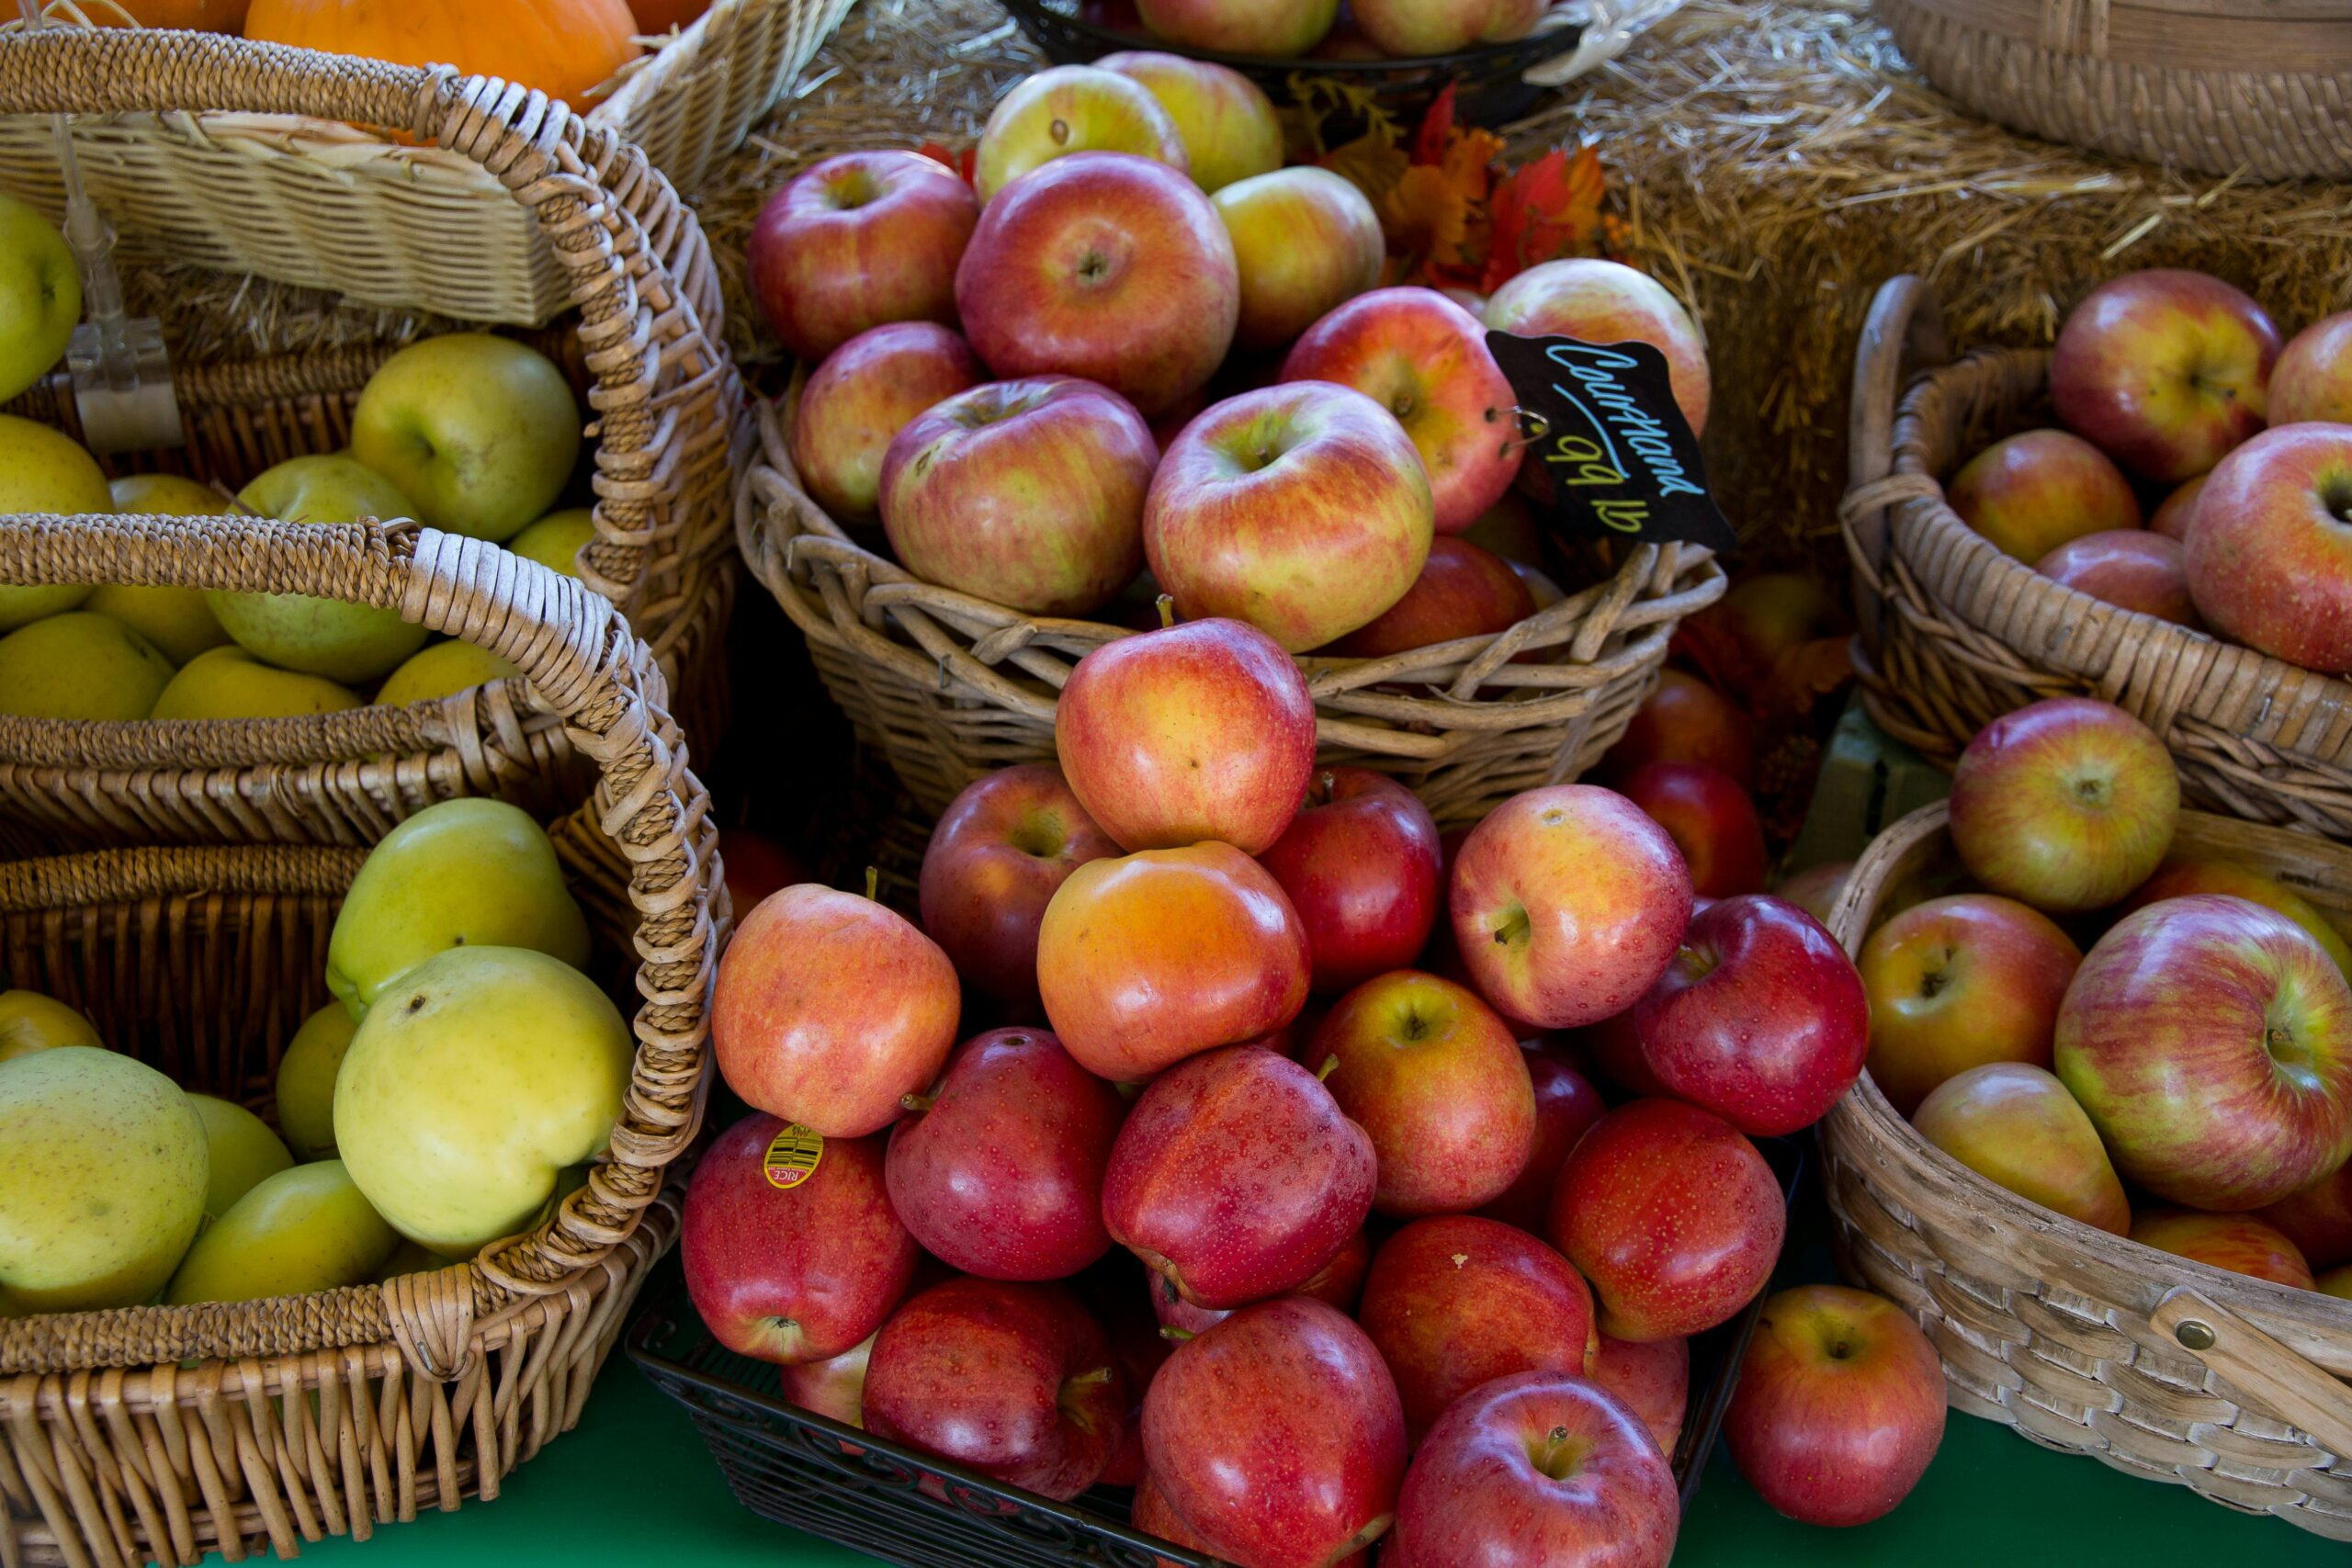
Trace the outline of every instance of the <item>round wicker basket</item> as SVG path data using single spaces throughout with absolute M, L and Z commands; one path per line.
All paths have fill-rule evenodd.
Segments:
M 1840 1259 L 1849 1276 L 1906 1306 L 1939 1348 L 1953 1408 L 2008 1425 L 2042 1446 L 2091 1455 L 2125 1472 L 2188 1486 L 2228 1507 L 2270 1513 L 2325 1536 L 2352 1540 L 2352 1391 L 2337 1379 L 2352 1375 L 2352 1303 L 2193 1263 L 2064 1218 L 1994 1184 L 1926 1143 L 1865 1077 L 1825 1118 L 1818 1130 Z M 1941 802 L 1903 818 L 1875 840 L 1849 877 L 1829 925 L 1850 953 L 1882 920 L 1958 878 Z M 2270 828 L 2188 812 L 2175 843 L 2274 873 L 2340 922 L 2352 916 L 2352 850 Z

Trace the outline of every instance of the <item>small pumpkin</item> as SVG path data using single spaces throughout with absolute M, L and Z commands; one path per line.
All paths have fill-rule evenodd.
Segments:
M 590 95 L 638 54 L 636 21 L 626 0 L 251 0 L 244 30 L 247 38 L 408 65 L 448 64 L 469 73 L 496 76 L 542 91 L 582 112 L 594 106 Z
M 236 34 L 243 27 L 248 0 L 114 0 L 130 22 L 141 27 Z M 83 10 L 91 21 L 100 26 L 127 26 L 113 6 L 89 6 Z
M 640 34 L 657 38 L 674 29 L 682 30 L 699 18 L 710 6 L 712 0 L 629 0 Z

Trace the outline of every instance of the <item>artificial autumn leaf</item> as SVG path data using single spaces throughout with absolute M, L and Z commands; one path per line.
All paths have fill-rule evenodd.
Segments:
M 954 172 L 968 185 L 974 181 L 977 147 L 967 148 L 959 156 L 942 144 L 933 141 L 926 141 L 916 150 L 919 153 L 943 164 Z
M 1587 254 L 1599 232 L 1605 182 L 1596 147 L 1587 143 L 1571 158 L 1558 148 L 1510 173 L 1494 189 L 1489 205 L 1490 242 L 1478 288 L 1488 294 L 1530 266 L 1566 255 Z
M 1322 163 L 1328 155 L 1325 122 L 1335 117 L 1349 124 L 1363 125 L 1363 138 L 1395 148 L 1404 140 L 1394 116 L 1379 103 L 1376 91 L 1370 85 L 1343 78 L 1313 76 L 1295 72 L 1287 76 L 1287 94 L 1294 107 L 1283 113 L 1286 146 L 1306 148 L 1308 162 Z
M 1391 250 L 1441 265 L 1455 262 L 1461 256 L 1472 217 L 1470 199 L 1437 167 L 1416 164 L 1406 169 L 1377 208 Z
M 1433 166 L 1442 163 L 1454 130 L 1455 84 L 1450 80 L 1430 106 L 1416 134 L 1412 153 L 1412 163 Z
M 1376 134 L 1366 134 L 1332 150 L 1320 160 L 1321 166 L 1341 175 L 1361 189 L 1378 212 L 1385 212 L 1385 205 L 1409 165 L 1403 149 Z M 1392 232 L 1390 249 L 1397 249 Z
M 1820 699 L 1841 689 L 1853 677 L 1849 637 L 1829 637 L 1808 640 L 1784 650 L 1774 662 L 1770 675 L 1750 699 L 1757 712 L 1767 720 L 1799 717 L 1814 710 Z

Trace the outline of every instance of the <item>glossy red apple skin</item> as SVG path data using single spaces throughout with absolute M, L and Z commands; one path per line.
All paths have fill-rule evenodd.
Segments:
M 1544 262 L 1517 275 L 1491 295 L 1484 318 L 1486 327 L 1523 336 L 1564 335 L 1600 344 L 1640 340 L 1658 348 L 1668 359 L 1672 391 L 1694 434 L 1704 433 L 1710 401 L 1709 374 L 1705 349 L 1691 318 L 1671 293 L 1650 276 L 1621 264 L 1589 257 Z
M 1600 1334 L 1591 1377 L 1598 1385 L 1617 1398 L 1638 1418 L 1670 1461 L 1679 1439 L 1688 1404 L 1690 1358 L 1688 1340 L 1678 1337 L 1648 1342 L 1628 1341 Z
M 1408 1452 L 1404 1419 L 1394 1380 L 1369 1338 L 1347 1317 L 1322 1303 L 1295 1295 L 1250 1306 L 1178 1348 L 1155 1379 L 1145 1406 L 1145 1444 L 1150 1472 L 1171 1509 L 1213 1554 L 1231 1561 L 1271 1568 L 1322 1568 L 1376 1539 L 1393 1520 Z
M 2286 916 L 2317 941 L 2348 978 L 2352 978 L 2352 947 L 2321 910 L 2287 886 L 2278 876 L 2246 863 L 2183 855 L 2171 857 L 2116 910 L 2119 916 L 2161 899 L 2198 894 L 2220 894 L 2244 898 Z
M 1724 1427 L 1724 1439 L 1742 1473 L 1769 1505 L 1790 1517 L 1815 1526 L 1846 1527 L 1866 1523 L 1892 1512 L 1926 1472 L 1940 1444 L 1946 1418 L 1945 1382 L 1938 1352 L 1918 1327 L 1894 1303 L 1868 1292 L 1833 1285 L 1812 1285 L 1781 1292 L 1766 1302 L 1745 1356 Z
M 726 885 L 734 913 L 739 919 L 772 894 L 788 886 L 809 881 L 809 874 L 800 859 L 774 837 L 741 827 L 721 829 L 720 851 Z
M 1991 1062 L 1957 1074 L 1927 1096 L 1912 1115 L 1913 1124 L 1923 1139 L 1989 1180 L 2050 1210 L 2114 1235 L 2123 1235 L 2132 1223 L 2128 1198 L 2091 1121 L 2052 1073 L 2025 1062 Z
M 966 984 L 1009 1005 L 1028 1009 L 1037 1006 L 1036 963 L 1038 930 L 1052 896 L 1078 865 L 1120 853 L 1119 848 L 1092 820 L 1055 765 L 1030 762 L 998 770 L 967 784 L 950 804 L 926 845 L 918 884 L 922 926 L 948 956 Z
M 1340 1254 L 1370 1213 L 1376 1175 L 1371 1139 L 1346 1117 L 1313 1073 L 1261 1047 L 1244 1046 L 1194 1055 L 1161 1075 L 1137 1099 L 1114 1145 L 1103 1188 L 1103 1216 L 1110 1234 L 1198 1306 L 1225 1311 L 1300 1288 Z
M 2278 330 L 2258 305 L 2241 291 L 2209 275 L 2179 269 L 2152 269 L 2111 278 L 2092 290 L 2066 318 L 2054 346 L 2049 371 L 2052 400 L 2062 423 L 2145 479 L 2174 484 L 2210 469 L 2229 451 L 2265 427 L 2267 386 L 2281 347 Z
M 1611 1394 L 1580 1376 L 1532 1371 L 1489 1383 L 1460 1400 L 1436 1423 L 1419 1450 L 1399 1499 L 1396 1540 L 1389 1562 L 1414 1568 L 1663 1568 L 1672 1556 L 1680 1517 L 1679 1497 L 1667 1461 L 1635 1416 Z
M 1290 1293 L 1318 1300 L 1347 1314 L 1354 1315 L 1374 1254 L 1367 1233 L 1360 1230 L 1322 1269 Z M 1151 1276 L 1150 1302 L 1158 1324 L 1166 1328 L 1194 1336 L 1232 1315 L 1233 1309 L 1201 1308 L 1185 1300 L 1164 1275 Z
M 1620 740 L 1603 757 L 1603 772 L 1610 781 L 1623 780 L 1651 762 L 1699 763 L 1722 771 L 1745 789 L 1754 789 L 1757 773 L 1752 720 L 1747 712 L 1713 686 L 1681 670 L 1668 669 L 1660 672 L 1658 683 L 1635 711 Z
M 2109 457 L 2080 436 L 2054 429 L 2037 429 L 2009 436 L 1984 448 L 1959 469 L 1947 487 L 1947 502 L 1964 523 L 2015 559 L 2030 566 L 2069 541 L 2094 533 L 2139 529 L 2142 520 L 2140 506 L 2127 479 Z
M 696 1311 L 728 1349 L 783 1365 L 821 1362 L 849 1351 L 879 1327 L 905 1292 L 915 1268 L 918 1247 L 892 1211 L 885 1183 L 883 1139 L 828 1139 L 815 1170 L 793 1189 L 772 1186 L 763 1167 L 764 1154 L 786 1122 L 756 1112 L 727 1129 L 698 1162 L 685 1201 L 681 1234 L 683 1271 Z
M 2273 427 L 2313 421 L 2352 425 L 2352 311 L 2342 311 L 2310 324 L 2288 342 L 2275 365 L 2268 388 L 2267 418 Z
M 971 345 L 999 376 L 1073 375 L 1111 387 L 1149 418 L 1206 384 L 1224 358 L 1238 316 L 1238 283 L 1233 245 L 1214 207 L 1185 174 L 1158 160 L 1125 152 L 1080 152 L 1056 158 L 997 193 L 983 210 L 955 274 L 955 299 Z
M 2186 626 L 2202 626 L 2188 591 L 2181 544 L 2149 529 L 2135 528 L 2086 534 L 2056 547 L 2034 565 L 2037 572 L 2060 584 L 2117 606 Z
M 1427 561 L 1407 594 L 1378 617 L 1332 644 L 1329 652 L 1342 657 L 1376 659 L 1469 637 L 1494 636 L 1536 614 L 1534 596 L 1511 563 L 1464 540 L 1442 536 L 1433 540 Z
M 2335 673 L 2352 669 L 2352 425 L 2306 423 L 2272 428 L 2221 458 L 2199 501 L 2195 525 L 2185 543 L 2188 582 L 2199 612 L 2218 634 L 2309 669 Z
M 863 1427 L 863 1387 L 875 1337 L 870 1336 L 854 1348 L 826 1360 L 780 1368 L 779 1389 L 787 1402 L 819 1416 L 853 1427 Z
M 863 1136 L 897 1120 L 902 1097 L 929 1087 L 954 1045 L 961 995 L 953 965 L 940 948 L 904 919 L 876 901 L 809 883 L 784 888 L 739 918 L 718 967 L 710 1019 L 714 1054 L 727 1084 L 752 1107 L 802 1123 L 830 1138 Z
M 958 333 L 932 321 L 892 322 L 868 329 L 832 350 L 800 389 L 788 435 L 788 451 L 808 496 L 836 520 L 870 523 L 878 516 L 880 475 L 885 454 L 897 432 L 934 405 L 981 382 L 986 370 Z
M 1907 1118 L 1938 1085 L 1971 1068 L 1995 1062 L 2018 1062 L 2048 1067 L 2059 1006 L 2082 960 L 2081 949 L 2052 920 L 2018 901 L 1988 894 L 1962 894 L 1924 901 L 1901 911 L 1870 933 L 1857 964 L 1870 1002 L 1872 1037 L 1867 1069 L 1892 1106 Z
M 1647 1065 L 1634 1021 L 1634 1010 L 1630 1009 L 1571 1035 L 1585 1058 L 1605 1081 L 1636 1098 L 1664 1097 L 1667 1091 Z
M 1764 890 L 1770 868 L 1761 819 L 1751 795 L 1729 774 L 1701 763 L 1659 761 L 1640 768 L 1623 781 L 1621 792 L 1672 835 L 1688 866 L 1696 896 L 1717 899 Z
M 1669 834 L 1623 795 L 1595 786 L 1570 784 L 1530 790 L 1505 802 L 1473 829 L 1453 866 L 1448 906 L 1458 951 L 1480 994 L 1510 1018 L 1544 1028 L 1576 1028 L 1623 1012 L 1648 989 L 1671 958 L 1689 917 L 1692 892 L 1688 868 Z
M 2129 1239 L 2165 1252 L 2230 1271 L 2301 1290 L 2314 1290 L 2313 1269 L 2291 1239 L 2255 1214 L 2217 1214 L 2177 1209 L 2148 1208 L 2133 1218 Z
M 2314 1270 L 2328 1270 L 2352 1260 L 2352 1165 L 2347 1165 L 2322 1180 L 2259 1210 L 2256 1215 L 2281 1232 L 2298 1247 Z
M 762 209 L 746 244 L 749 289 L 768 324 L 795 355 L 813 363 L 865 329 L 900 320 L 954 323 L 956 268 L 978 222 L 978 206 L 971 188 L 944 165 L 917 152 L 880 150 L 841 153 L 809 166 L 771 197 Z
M 1590 1282 L 1600 1307 L 1600 1328 L 1617 1337 L 1642 1341 L 1687 1337 L 1728 1320 L 1755 1297 L 1769 1279 L 1786 1230 L 1786 1205 L 1778 1183 L 1762 1156 L 1738 1130 L 1713 1113 L 1670 1100 L 1635 1100 L 1611 1112 L 1577 1145 L 1555 1187 L 1545 1236 Z
M 1600 1089 L 1577 1066 L 1566 1050 L 1541 1038 L 1521 1042 L 1535 1101 L 1535 1133 L 1525 1167 L 1509 1189 L 1476 1212 L 1536 1235 L 1544 1230 L 1553 1184 L 1577 1141 L 1607 1111 Z
M 2147 527 L 2152 532 L 2185 543 L 2209 474 L 2199 474 L 2172 489 L 2148 517 Z
M 1322 992 L 1342 992 L 1376 975 L 1410 964 L 1427 944 L 1441 906 L 1442 865 L 1438 829 L 1429 810 L 1411 791 L 1383 774 L 1357 767 L 1330 767 L 1315 774 L 1304 807 L 1281 837 L 1257 857 L 1283 887 L 1307 934 L 1313 988 Z

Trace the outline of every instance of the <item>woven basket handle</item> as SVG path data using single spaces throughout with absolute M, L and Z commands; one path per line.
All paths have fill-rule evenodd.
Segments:
M 2269 1335 L 2188 1286 L 2169 1292 L 2150 1315 L 2151 1323 L 2227 1382 L 2262 1414 L 2290 1422 L 2336 1455 L 2352 1454 L 2352 1389 Z
M 1874 660 L 1878 651 L 1883 602 L 1875 581 L 1884 563 L 1888 524 L 1887 506 L 1861 504 L 1857 493 L 1890 476 L 1894 467 L 1893 445 L 1896 401 L 1905 379 L 1919 367 L 1941 364 L 1948 358 L 1939 306 L 1931 287 L 1916 275 L 1903 275 L 1886 281 L 1875 296 L 1860 336 L 1850 395 L 1848 504 L 1839 513 L 1850 552 L 1870 570 L 1853 574 L 1858 631 L 1866 653 Z

